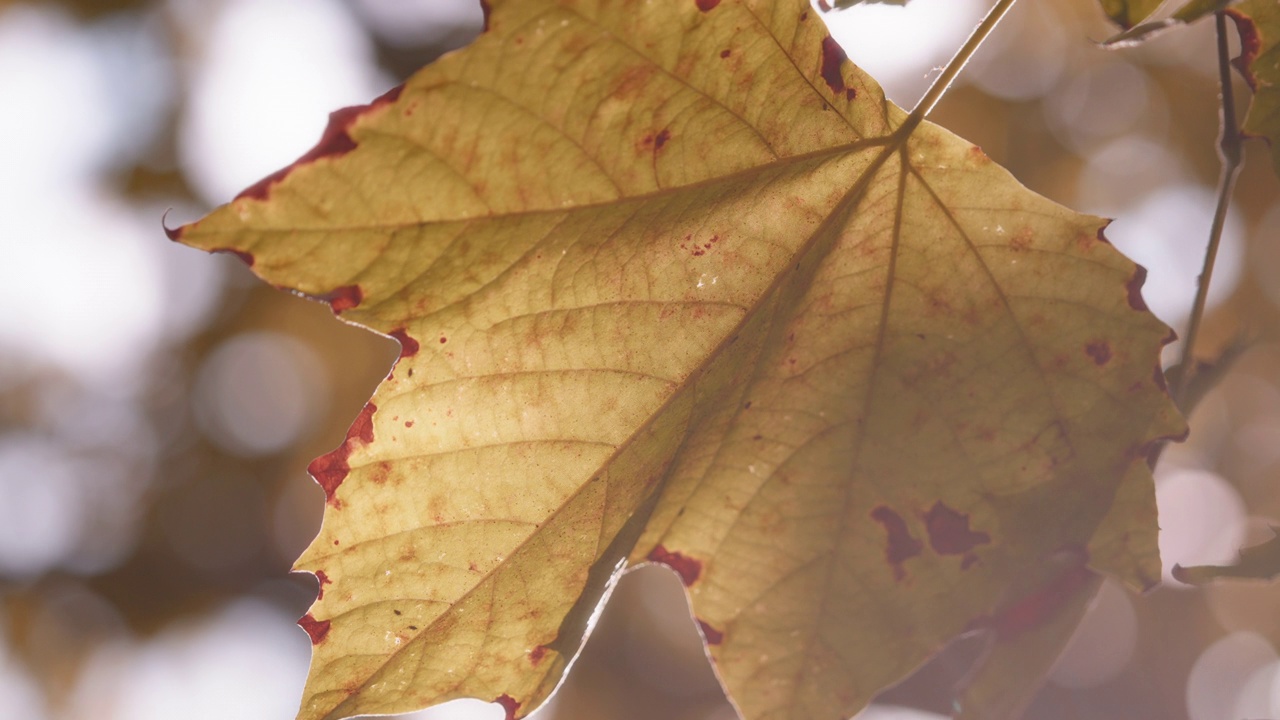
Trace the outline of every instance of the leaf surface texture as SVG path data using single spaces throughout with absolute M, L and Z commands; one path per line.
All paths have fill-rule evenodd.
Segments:
M 1050 620 L 1055 605 L 1036 601 L 1092 566 L 1142 588 L 1159 578 L 1153 491 L 1145 457 L 1152 442 L 1183 432 L 1156 365 L 1167 331 L 1141 304 L 1142 272 L 1102 239 L 1103 219 L 1076 214 L 1026 190 L 974 146 L 926 122 L 910 129 L 873 80 L 851 65 L 808 3 L 789 0 L 492 0 L 485 34 L 368 106 L 336 112 L 318 148 L 175 236 L 198 248 L 239 253 L 265 281 L 327 300 L 343 318 L 399 339 L 403 354 L 339 448 L 310 466 L 328 496 L 322 530 L 295 566 L 320 576 L 322 595 L 301 622 L 315 643 L 301 719 L 404 712 L 463 696 L 500 702 L 513 717 L 530 713 L 554 690 L 620 569 L 649 559 L 680 573 L 720 677 L 745 718 L 847 718 L 962 632 L 984 629 L 1012 639 Z

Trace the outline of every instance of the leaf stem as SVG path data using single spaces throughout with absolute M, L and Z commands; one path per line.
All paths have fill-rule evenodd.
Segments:
M 944 68 L 940 75 L 936 78 L 908 116 L 900 131 L 909 134 L 928 114 L 941 99 L 955 79 L 980 46 L 993 31 L 1017 0 L 998 0 L 995 4 Z
M 1221 10 L 1215 13 L 1216 23 L 1221 105 L 1221 127 L 1218 147 L 1221 164 L 1217 202 L 1201 274 L 1198 279 L 1197 291 L 1178 365 L 1170 371 L 1169 389 L 1175 401 L 1180 401 L 1192 372 L 1194 347 L 1198 336 L 1205 309 L 1208 291 L 1219 247 L 1231 196 L 1242 165 L 1242 140 L 1236 117 L 1225 15 Z

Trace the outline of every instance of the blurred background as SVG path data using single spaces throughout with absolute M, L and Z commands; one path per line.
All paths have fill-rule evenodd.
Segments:
M 463 45 L 480 29 L 476 0 L 0 0 L 0 254 L 0 698 L 0 717 L 17 720 L 292 719 L 310 655 L 308 637 L 293 624 L 315 596 L 315 580 L 287 569 L 318 528 L 324 496 L 303 470 L 310 459 L 336 446 L 398 351 L 393 341 L 335 321 L 327 307 L 269 289 L 229 256 L 209 256 L 167 242 L 160 224 L 190 221 L 301 154 L 317 140 L 330 110 L 374 98 L 441 53 Z M 1151 309 L 1175 327 L 1185 326 L 1210 222 L 1216 176 L 1217 89 L 1211 20 L 1129 51 L 1103 52 L 1093 44 L 1111 33 L 1093 0 L 1020 3 L 970 66 L 933 118 L 976 143 L 1033 189 L 1077 209 L 1118 218 L 1107 235 L 1151 271 L 1145 294 Z M 1165 565 L 1230 562 L 1240 545 L 1260 542 L 1280 516 L 1280 191 L 1263 144 L 1254 140 L 1227 227 L 1202 347 L 1210 355 L 1242 332 L 1255 343 L 1193 415 L 1191 440 L 1164 453 L 1157 477 Z M 1028 714 L 1038 720 L 1155 717 L 1196 720 L 1280 717 L 1280 584 L 1236 583 L 1194 590 L 1172 582 L 1140 599 L 1107 584 Z M 539 717 L 577 719 L 734 719 L 706 661 L 675 576 L 647 567 L 625 578 L 566 685 Z M 850 57 L 886 84 L 890 97 L 909 108 L 986 8 L 987 0 L 914 0 L 906 9 L 876 4 L 827 17 Z M 466 700 L 414 715 L 417 720 L 499 720 L 497 706 Z M 891 702 L 925 709 L 876 708 L 866 719 L 938 718 L 927 694 L 898 691 Z

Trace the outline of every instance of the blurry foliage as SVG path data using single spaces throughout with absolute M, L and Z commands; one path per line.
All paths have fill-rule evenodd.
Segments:
M 313 579 L 285 574 L 294 556 L 315 534 L 323 498 L 302 470 L 310 459 L 335 446 L 397 353 L 393 343 L 333 322 L 328 308 L 262 287 L 228 256 L 218 311 L 184 341 L 161 350 L 137 371 L 136 406 L 148 431 L 140 434 L 117 422 L 107 441 L 72 447 L 66 457 L 146 481 L 137 515 L 123 528 L 103 528 L 90 546 L 122 533 L 123 557 L 105 565 L 0 575 L 0 676 L 16 667 L 33 680 L 51 717 L 114 718 L 111 693 L 97 694 L 89 712 L 73 700 L 91 656 L 110 643 L 128 639 L 144 643 L 204 618 L 237 598 L 256 598 L 294 618 L 302 614 L 316 592 Z M 1201 342 L 1208 358 L 1246 331 L 1258 340 L 1193 414 L 1191 439 L 1167 452 L 1163 463 L 1211 470 L 1227 480 L 1248 509 L 1248 546 L 1266 542 L 1280 511 L 1280 283 L 1280 194 L 1265 144 L 1251 141 L 1234 204 L 1248 230 L 1244 273 L 1230 297 L 1209 312 Z M 645 570 L 626 577 L 546 718 L 733 718 L 704 659 L 692 622 L 674 622 L 685 610 L 677 580 L 659 570 Z M 1137 621 L 1135 654 L 1117 675 L 1095 686 L 1045 685 L 1026 716 L 1040 720 L 1147 717 L 1208 719 L 1188 712 L 1187 680 L 1199 658 L 1245 632 L 1280 648 L 1280 588 L 1273 583 L 1161 589 L 1131 601 Z M 324 366 L 323 383 L 312 390 L 326 399 L 324 412 L 294 444 L 270 455 L 240 458 L 211 441 L 194 422 L 195 379 L 206 356 L 226 341 L 250 329 L 278 332 L 311 347 Z M 1071 145 L 1046 122 L 1048 96 L 1002 98 L 962 79 L 931 118 L 977 144 L 1030 188 L 1065 204 L 1091 210 L 1078 201 L 1092 155 Z M 1204 22 L 1119 55 L 1138 66 L 1169 110 L 1143 116 L 1152 137 L 1184 165 L 1192 179 L 1211 187 L 1218 173 L 1216 91 Z M 50 407 L 78 407 L 112 395 L 113 388 L 86 387 L 83 380 L 0 342 L 0 440 L 58 437 L 67 422 Z M 187 98 L 182 80 L 173 106 L 165 109 L 160 130 L 123 162 L 104 170 L 98 182 L 119 201 L 154 212 L 156 242 L 163 242 L 158 218 L 165 205 L 200 204 L 174 146 Z M 1000 52 L 997 62 L 1008 67 L 1036 63 L 1032 5 L 1041 7 L 1072 42 L 1066 74 L 1099 52 L 1091 43 L 1114 33 L 1093 0 L 1022 4 L 999 31 L 1013 37 L 1025 32 L 1032 41 Z M 44 0 L 28 7 L 58 6 L 83 24 L 160 22 L 175 67 L 195 60 L 194 43 L 168 15 L 182 3 L 156 0 Z M 946 713 L 939 700 L 976 649 L 957 645 L 885 697 Z M 392 43 L 365 27 L 380 66 L 395 80 L 469 39 L 474 25 L 420 46 Z M 204 543 L 214 549 L 233 543 L 220 562 L 196 562 L 181 549 Z M 1104 192 L 1127 197 L 1143 190 L 1121 180 Z M 0 712 L 24 696 L 0 686 Z M 0 0 L 0 19 L 22 4 Z M 291 627 L 299 649 L 308 644 L 301 631 Z M 1186 231 L 1202 239 L 1208 222 Z M 42 483 L 35 473 L 22 482 Z

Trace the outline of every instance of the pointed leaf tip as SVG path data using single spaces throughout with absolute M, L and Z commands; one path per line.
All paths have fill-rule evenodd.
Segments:
M 185 226 L 181 225 L 171 229 L 167 224 L 167 217 L 173 208 L 169 208 L 164 211 L 161 220 L 162 227 L 169 240 L 176 242 L 181 242 L 183 233 Z

